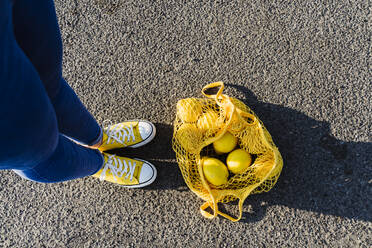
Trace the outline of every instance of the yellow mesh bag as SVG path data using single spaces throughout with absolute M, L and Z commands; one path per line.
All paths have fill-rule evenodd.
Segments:
M 271 136 L 262 123 L 252 110 L 239 100 L 222 94 L 224 86 L 221 81 L 204 86 L 202 93 L 207 98 L 193 98 L 181 99 L 177 104 L 177 114 L 174 125 L 174 130 L 172 142 L 172 147 L 176 154 L 178 164 L 187 185 L 194 193 L 206 202 L 199 208 L 205 218 L 213 218 L 220 215 L 233 221 L 239 221 L 242 216 L 242 207 L 245 200 L 249 195 L 269 191 L 277 181 L 283 166 L 282 158 L 278 149 L 273 142 Z M 204 176 L 202 166 L 204 156 L 217 157 L 211 144 L 224 135 L 228 131 L 238 138 L 239 147 L 254 156 L 254 160 L 247 170 L 239 174 L 231 174 L 226 184 L 215 186 L 207 182 Z M 226 203 L 238 199 L 239 213 L 238 218 L 234 218 L 218 210 L 218 203 Z M 220 87 L 216 95 L 205 94 L 206 89 Z M 205 210 L 209 207 L 213 210 L 213 215 Z

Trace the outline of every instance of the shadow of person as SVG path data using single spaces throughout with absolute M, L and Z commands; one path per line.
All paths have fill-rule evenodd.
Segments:
M 323 214 L 368 221 L 372 221 L 370 196 L 371 184 L 370 179 L 372 147 L 372 143 L 354 142 L 347 142 L 334 138 L 330 133 L 330 125 L 326 122 L 315 120 L 296 110 L 273 104 L 260 102 L 250 90 L 242 86 L 225 84 L 245 94 L 242 101 L 250 107 L 261 119 L 271 134 L 282 155 L 284 162 L 283 170 L 276 185 L 270 192 L 251 196 L 246 199 L 242 221 L 249 222 L 258 221 L 264 217 L 269 206 L 277 205 L 295 209 L 310 211 Z M 145 159 L 153 163 L 158 168 L 158 179 L 147 190 L 163 190 L 167 189 L 188 190 L 176 162 L 175 154 L 171 148 L 173 129 L 171 125 L 156 123 L 157 135 L 151 143 L 143 147 L 134 149 L 116 150 L 118 155 Z M 232 204 L 225 204 L 228 209 L 232 209 L 235 214 L 238 208 Z

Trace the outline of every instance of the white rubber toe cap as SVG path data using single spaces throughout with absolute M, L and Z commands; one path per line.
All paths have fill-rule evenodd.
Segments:
M 143 121 L 140 121 L 139 124 L 139 131 L 142 139 L 145 140 L 151 136 L 152 134 L 154 129 L 152 124 L 151 126 L 151 123 Z
M 157 176 L 157 172 L 156 168 L 152 164 L 148 162 L 143 160 L 137 159 L 138 160 L 143 161 L 144 163 L 142 166 L 139 176 L 139 185 L 136 186 L 139 187 L 144 187 L 150 184 L 155 180 Z

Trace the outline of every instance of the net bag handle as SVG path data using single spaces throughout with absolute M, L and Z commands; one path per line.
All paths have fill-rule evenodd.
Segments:
M 223 216 L 223 217 L 232 221 L 235 222 L 239 221 L 242 217 L 243 207 L 244 200 L 240 199 L 238 204 L 239 208 L 239 216 L 236 218 L 233 217 L 229 215 L 219 211 L 216 203 L 206 202 L 200 207 L 200 211 L 203 216 L 209 219 L 215 218 L 217 214 Z M 206 211 L 206 209 L 209 207 L 213 210 L 214 214 L 212 214 Z
M 227 100 L 228 103 L 233 106 L 233 110 L 231 114 L 232 116 L 235 111 L 238 113 L 239 120 L 240 118 L 246 125 L 251 126 L 256 124 L 257 123 L 257 119 L 254 115 L 241 110 L 241 109 L 235 107 L 235 105 L 231 102 L 230 97 L 227 96 L 223 94 L 222 93 L 224 89 L 224 84 L 221 80 L 217 82 L 211 83 L 203 87 L 202 92 L 202 93 L 205 97 L 215 99 L 216 103 L 220 106 L 222 106 L 223 105 L 222 100 Z M 208 94 L 204 92 L 208 89 L 219 87 L 219 91 L 215 94 Z M 251 119 L 252 121 L 253 122 L 248 122 L 242 118 L 240 117 L 245 117 Z
M 220 81 L 218 82 L 210 83 L 203 87 L 202 92 L 202 94 L 208 98 L 210 98 L 215 99 L 218 105 L 221 106 L 221 104 L 222 104 L 220 100 L 222 99 L 226 99 L 228 97 L 222 94 L 222 93 L 224 89 L 224 83 Z M 208 89 L 215 88 L 218 87 L 220 88 L 216 94 L 208 94 L 204 92 Z

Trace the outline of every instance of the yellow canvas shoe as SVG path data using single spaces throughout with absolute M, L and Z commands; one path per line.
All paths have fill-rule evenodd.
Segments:
M 108 125 L 108 127 L 104 128 L 103 133 L 102 142 L 98 149 L 102 151 L 106 151 L 112 149 L 128 147 L 133 148 L 139 147 L 144 145 L 150 142 L 155 136 L 156 132 L 156 127 L 150 122 L 141 120 L 139 121 L 128 121 L 112 125 Z
M 103 180 L 118 184 L 121 186 L 131 188 L 137 188 L 144 187 L 152 183 L 155 179 L 157 175 L 157 171 L 155 167 L 150 163 L 146 161 L 138 159 L 132 159 L 109 154 L 103 153 L 104 159 L 104 165 L 93 177 L 99 178 L 102 182 Z

